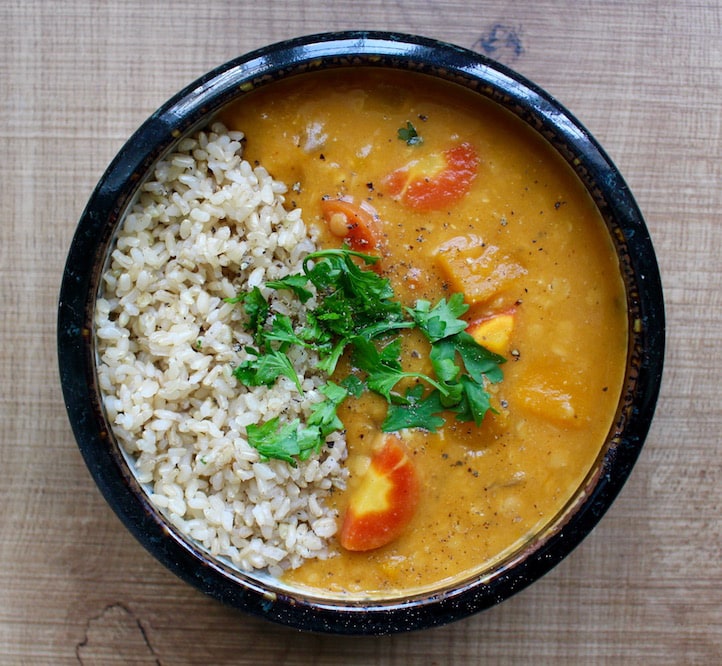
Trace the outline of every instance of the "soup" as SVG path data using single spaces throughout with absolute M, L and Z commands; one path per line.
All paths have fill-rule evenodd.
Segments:
M 337 248 L 348 242 L 381 257 L 376 268 L 406 308 L 464 293 L 466 329 L 477 341 L 505 359 L 502 381 L 487 385 L 491 407 L 480 424 L 447 416 L 439 427 L 403 429 L 399 436 L 418 482 L 412 510 L 396 539 L 362 551 L 334 545 L 335 557 L 308 561 L 284 574 L 285 582 L 337 594 L 404 596 L 446 580 L 484 572 L 524 544 L 563 509 L 596 461 L 613 419 L 623 380 L 627 348 L 626 298 L 614 249 L 601 215 L 574 173 L 552 148 L 508 112 L 460 88 L 411 73 L 369 69 L 360 71 L 328 71 L 293 77 L 249 93 L 221 115 L 224 124 L 245 134 L 244 158 L 261 165 L 291 187 L 285 204 L 298 208 L 324 248 Z M 366 392 L 344 400 L 337 411 L 347 435 L 349 477 L 347 491 L 333 493 L 328 501 L 343 517 L 368 476 L 389 404 L 382 396 Z M 405 371 L 428 373 L 431 365 L 429 342 L 415 331 L 402 334 L 401 359 Z M 354 362 L 345 357 L 333 377 L 347 375 Z M 356 237 L 365 226 L 372 227 L 369 237 Z

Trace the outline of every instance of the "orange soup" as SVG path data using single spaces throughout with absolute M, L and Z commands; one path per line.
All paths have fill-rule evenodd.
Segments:
M 596 461 L 613 419 L 623 380 L 627 348 L 627 321 L 625 293 L 615 252 L 600 213 L 572 170 L 547 143 L 506 110 L 463 89 L 417 74 L 368 69 L 319 72 L 290 78 L 249 93 L 222 115 L 227 127 L 245 132 L 245 158 L 260 163 L 289 186 L 287 205 L 301 208 L 306 225 L 315 230 L 323 247 L 340 247 L 344 241 L 381 257 L 377 267 L 405 306 L 464 293 L 466 330 L 481 345 L 504 358 L 502 382 L 488 384 L 491 407 L 479 425 L 448 416 L 440 427 L 411 427 L 394 434 L 414 471 L 413 508 L 404 519 L 405 526 L 390 542 L 363 549 L 337 544 L 335 557 L 308 562 L 285 575 L 286 582 L 339 594 L 402 596 L 446 580 L 482 573 L 519 548 L 564 508 Z M 380 395 L 365 393 L 344 402 L 338 412 L 348 436 L 350 478 L 347 491 L 333 496 L 341 520 L 366 482 L 378 450 L 387 403 Z M 429 342 L 415 332 L 403 336 L 402 357 L 404 370 L 424 372 L 431 366 Z M 346 358 L 337 372 L 342 373 L 351 361 Z

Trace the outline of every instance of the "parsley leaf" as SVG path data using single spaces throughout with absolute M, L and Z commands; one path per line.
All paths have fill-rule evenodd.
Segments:
M 503 357 L 493 353 L 477 343 L 471 335 L 463 331 L 453 336 L 453 343 L 462 358 L 467 371 L 475 381 L 481 382 L 484 376 L 492 383 L 499 383 L 503 378 L 503 373 L 499 366 L 506 361 Z
M 274 289 L 281 290 L 287 289 L 294 292 L 302 303 L 306 303 L 309 299 L 313 297 L 313 292 L 307 289 L 308 277 L 301 274 L 293 274 L 284 277 L 278 280 L 266 282 L 266 286 Z
M 351 374 L 346 377 L 341 383 L 343 387 L 347 390 L 348 395 L 357 398 L 361 396 L 366 387 L 363 381 L 355 375 Z
M 366 381 L 368 388 L 384 397 L 387 401 L 392 402 L 392 392 L 395 386 L 405 377 L 410 377 L 415 376 L 411 373 L 406 373 L 398 369 L 382 364 L 375 366 L 372 373 L 370 373 Z
M 462 399 L 463 388 L 458 379 L 461 374 L 461 367 L 456 363 L 457 349 L 450 340 L 442 340 L 432 345 L 430 355 L 430 359 L 436 376 L 445 389 L 445 393 L 442 398 L 442 401 L 445 405 L 450 406 L 458 403 Z
M 289 316 L 278 312 L 274 317 L 272 323 L 271 330 L 265 332 L 263 336 L 266 341 L 276 341 L 286 345 L 293 344 L 301 346 L 308 346 L 308 343 L 303 339 L 294 331 L 292 322 Z
M 301 422 L 297 419 L 290 423 L 280 425 L 279 417 L 275 417 L 262 424 L 249 424 L 246 428 L 248 443 L 258 451 L 263 461 L 273 458 L 283 460 L 295 467 L 297 463 L 294 457 L 299 455 L 301 451 L 299 444 L 298 431 Z
M 406 126 L 398 129 L 397 133 L 397 137 L 408 145 L 417 145 L 423 143 L 423 138 L 418 133 L 413 124 L 409 121 L 407 121 Z
M 308 421 L 308 426 L 317 426 L 320 431 L 320 437 L 325 439 L 330 434 L 335 431 L 343 429 L 343 424 L 337 416 L 337 408 L 344 401 L 349 392 L 343 387 L 330 381 L 329 383 L 319 389 L 326 397 L 326 400 L 317 403 L 312 407 Z
M 469 310 L 462 294 L 456 293 L 432 306 L 431 302 L 419 299 L 413 308 L 403 307 L 396 299 L 389 280 L 368 269 L 378 258 L 351 250 L 345 246 L 341 249 L 322 250 L 306 256 L 300 273 L 267 283 L 266 288 L 290 291 L 303 305 L 316 296 L 316 307 L 306 309 L 304 322 L 296 323 L 286 314 L 275 312 L 258 287 L 227 301 L 242 304 L 247 317 L 245 327 L 253 336 L 256 347 L 245 347 L 251 356 L 235 368 L 233 375 L 246 386 L 272 385 L 282 376 L 289 378 L 302 393 L 302 385 L 286 353 L 293 346 L 303 346 L 319 354 L 318 369 L 330 375 L 334 373 L 342 355 L 350 348 L 354 366 L 351 374 L 339 384 L 329 381 L 319 389 L 325 398 L 310 408 L 305 424 L 298 419 L 282 424 L 278 418 L 246 427 L 248 440 L 264 459 L 277 458 L 294 465 L 319 451 L 329 435 L 344 427 L 337 413 L 339 405 L 350 395 L 358 397 L 367 389 L 385 398 L 389 406 L 382 428 L 385 432 L 418 427 L 434 432 L 445 423 L 444 414 L 455 414 L 458 421 L 474 421 L 478 426 L 491 408 L 487 384 L 502 380 L 501 364 L 506 360 L 482 347 L 465 330 L 468 323 L 460 318 Z M 430 344 L 431 375 L 404 371 L 401 362 L 402 345 L 399 330 L 418 327 Z M 394 390 L 405 379 L 405 388 Z
M 311 454 L 320 450 L 329 434 L 344 427 L 337 415 L 337 408 L 348 394 L 345 388 L 331 382 L 319 389 L 327 399 L 314 404 L 311 409 L 306 426 L 302 426 L 298 418 L 287 424 L 281 424 L 278 416 L 262 424 L 249 424 L 246 428 L 248 443 L 258 451 L 262 460 L 275 459 L 283 460 L 295 467 L 298 460 L 306 460 Z
M 319 362 L 318 367 L 320 370 L 328 375 L 332 375 L 335 371 L 337 365 L 348 344 L 348 338 L 342 338 L 329 350 Z
M 295 369 L 284 352 L 271 349 L 262 354 L 243 362 L 235 368 L 233 375 L 242 383 L 249 386 L 271 385 L 281 376 L 285 376 L 293 381 L 300 393 L 303 390 Z
M 257 344 L 261 343 L 263 327 L 267 319 L 270 309 L 269 304 L 258 287 L 256 286 L 249 292 L 230 298 L 223 299 L 229 303 L 242 303 L 246 314 L 248 315 L 249 321 L 246 328 L 252 333 Z
M 477 426 L 479 426 L 487 412 L 491 409 L 489 393 L 485 390 L 483 385 L 474 381 L 467 376 L 462 376 L 461 381 L 461 385 L 463 388 L 463 397 L 455 411 L 457 420 L 462 421 L 474 421 Z
M 468 310 L 469 306 L 465 303 L 463 293 L 454 293 L 447 302 L 443 297 L 432 309 L 430 301 L 418 300 L 414 308 L 406 308 L 418 326 L 432 343 L 449 336 L 465 330 L 469 322 L 457 318 Z
M 366 384 L 369 389 L 383 396 L 389 402 L 393 400 L 392 390 L 403 378 L 420 379 L 433 386 L 443 393 L 446 393 L 446 389 L 432 378 L 422 373 L 403 371 L 400 362 L 401 340 L 397 339 L 379 350 L 372 342 L 358 336 L 352 339 L 353 348 L 353 357 L 359 368 L 367 372 Z
M 382 425 L 382 432 L 393 432 L 407 428 L 423 428 L 433 433 L 444 424 L 446 420 L 438 415 L 445 410 L 441 402 L 441 394 L 437 391 L 432 391 L 427 397 L 423 399 L 423 388 L 420 384 L 406 391 L 405 401 L 401 404 L 390 404 L 388 410 L 386 418 Z

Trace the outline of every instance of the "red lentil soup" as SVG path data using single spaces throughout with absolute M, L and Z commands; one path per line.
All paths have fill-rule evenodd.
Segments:
M 462 88 L 418 74 L 370 69 L 317 72 L 295 77 L 250 92 L 222 115 L 225 124 L 246 134 L 245 158 L 258 162 L 289 185 L 288 206 L 301 207 L 307 225 L 317 230 L 323 247 L 340 247 L 337 215 L 327 213 L 325 200 L 350 202 L 370 215 L 379 239 L 380 268 L 406 306 L 421 298 L 434 302 L 461 290 L 470 309 L 463 317 L 479 327 L 479 341 L 505 358 L 503 382 L 490 386 L 492 408 L 479 426 L 450 419 L 434 433 L 420 428 L 403 432 L 402 438 L 419 479 L 418 507 L 400 536 L 384 546 L 356 553 L 337 545 L 338 556 L 309 562 L 285 575 L 285 582 L 339 595 L 404 596 L 440 583 L 483 573 L 530 540 L 567 505 L 597 459 L 613 420 L 623 381 L 627 349 L 626 297 L 615 251 L 599 211 L 572 170 L 546 142 L 505 109 Z M 369 394 L 347 401 L 339 408 L 349 443 L 349 488 L 333 498 L 341 517 L 367 470 L 386 407 L 382 397 Z M 404 338 L 403 362 L 410 369 L 429 370 L 428 349 L 420 335 Z M 432 191 L 423 187 L 451 165 L 463 174 L 454 184 Z

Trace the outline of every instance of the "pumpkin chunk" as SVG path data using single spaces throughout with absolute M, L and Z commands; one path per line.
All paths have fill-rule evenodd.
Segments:
M 519 279 L 527 273 L 525 268 L 502 252 L 497 246 L 485 244 L 479 235 L 471 234 L 462 236 L 457 236 L 442 244 L 436 249 L 435 258 L 440 269 L 449 283 L 452 291 L 464 292 L 466 302 L 471 305 L 487 302 L 496 296 L 511 289 Z

